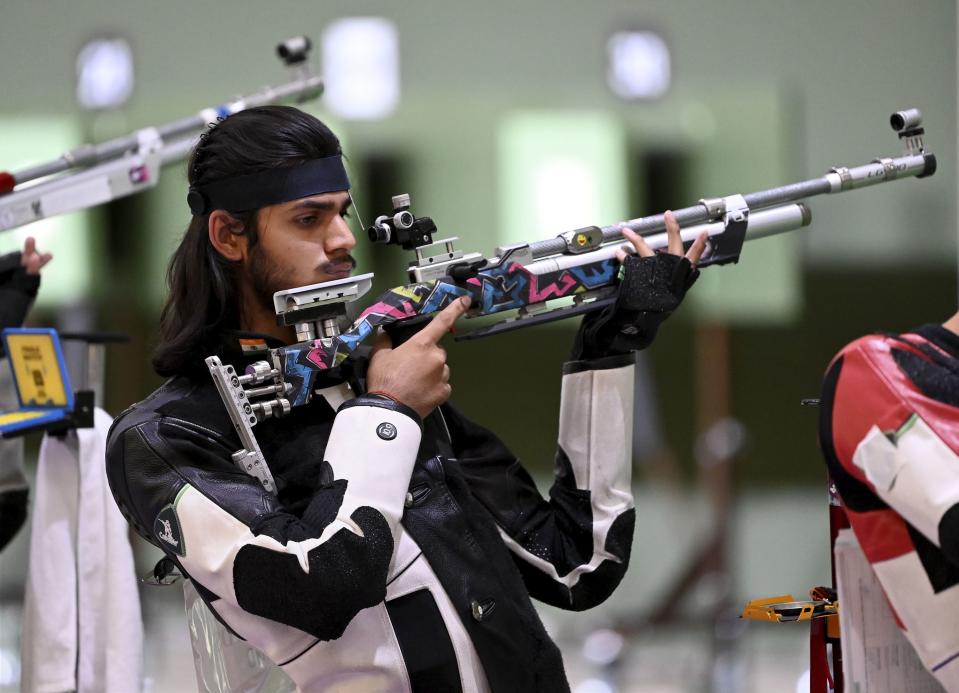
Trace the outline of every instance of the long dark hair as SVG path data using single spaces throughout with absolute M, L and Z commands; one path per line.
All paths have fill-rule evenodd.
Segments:
M 237 295 L 235 275 L 236 265 L 219 254 L 210 243 L 208 235 L 209 215 L 194 216 L 170 261 L 167 271 L 168 296 L 161 313 L 158 344 L 153 356 L 153 366 L 157 373 L 165 377 L 203 369 L 203 357 L 216 352 L 222 329 L 238 327 Z M 210 129 L 194 149 L 188 163 L 188 179 L 191 185 L 202 186 L 216 181 L 262 170 L 290 165 L 341 153 L 339 140 L 320 120 L 298 109 L 284 106 L 265 106 L 245 110 L 230 116 Z M 238 220 L 251 245 L 257 242 L 257 210 L 227 210 Z

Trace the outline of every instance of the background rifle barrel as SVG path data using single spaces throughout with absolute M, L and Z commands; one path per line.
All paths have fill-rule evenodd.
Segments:
M 206 109 L 193 116 L 189 116 L 154 128 L 164 143 L 189 135 L 198 134 L 217 116 L 230 114 L 253 107 L 292 100 L 304 101 L 322 93 L 323 82 L 320 76 L 308 76 L 282 85 L 265 87 L 251 95 L 235 99 L 225 104 Z M 65 153 L 55 160 L 19 170 L 12 174 L 16 185 L 79 167 L 86 167 L 122 156 L 139 146 L 140 130 L 132 134 L 94 145 L 86 144 Z M 180 159 L 188 152 L 190 147 L 178 149 Z M 175 157 L 163 156 L 164 163 L 174 161 Z
M 832 171 L 821 177 L 766 190 L 743 195 L 744 200 L 751 211 L 793 202 L 816 195 L 845 191 L 911 176 L 924 177 L 935 172 L 935 158 L 930 152 L 905 155 L 897 158 L 878 160 L 854 168 Z M 664 214 L 656 214 L 602 227 L 603 243 L 622 239 L 622 229 L 628 228 L 644 236 L 662 232 L 665 228 Z M 705 204 L 700 203 L 695 206 L 674 210 L 673 213 L 681 228 L 716 220 L 710 213 Z M 563 238 L 557 237 L 531 243 L 530 248 L 533 258 L 537 259 L 565 252 L 566 243 Z

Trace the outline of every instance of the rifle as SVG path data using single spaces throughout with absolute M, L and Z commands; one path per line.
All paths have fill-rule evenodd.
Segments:
M 601 227 L 594 226 L 572 230 L 550 239 L 498 247 L 490 257 L 455 250 L 456 237 L 433 241 L 436 225 L 430 217 L 416 217 L 410 210 L 410 196 L 395 195 L 392 214 L 378 216 L 367 232 L 372 242 L 398 245 L 416 254 L 409 266 L 410 283 L 383 292 L 343 331 L 348 307 L 371 289 L 372 273 L 277 292 L 273 297 L 278 324 L 295 327 L 297 343 L 269 351 L 269 360 L 256 361 L 241 375 L 214 355 L 204 359 L 244 447 L 232 454 L 235 465 L 259 479 L 266 490 L 275 493 L 275 485 L 251 428 L 263 420 L 288 414 L 292 408 L 308 403 L 315 393 L 319 375 L 339 369 L 358 346 L 379 328 L 388 330 L 396 343 L 458 297 L 468 296 L 473 300 L 466 317 L 493 315 L 515 310 L 515 316 L 457 338 L 476 338 L 586 313 L 606 307 L 616 300 L 619 267 L 615 254 L 623 242 L 623 228 L 638 232 L 653 250 L 667 247 L 664 216 L 659 214 Z M 811 212 L 800 200 L 815 195 L 841 192 L 908 177 L 926 178 L 936 171 L 936 156 L 924 149 L 921 113 L 916 108 L 891 114 L 890 123 L 904 146 L 901 156 L 881 158 L 857 167 L 834 167 L 821 177 L 758 192 L 699 200 L 698 204 L 674 212 L 686 248 L 705 230 L 709 238 L 699 267 L 738 262 L 744 242 L 801 228 L 811 223 Z M 572 298 L 572 304 L 550 308 L 549 301 Z
M 319 96 L 323 90 L 323 79 L 312 74 L 307 60 L 312 43 L 306 36 L 286 39 L 275 48 L 278 56 L 291 71 L 293 79 L 288 83 L 265 87 L 252 94 L 201 110 L 196 114 L 160 126 L 143 128 L 128 135 L 95 145 L 87 144 L 66 152 L 54 160 L 13 172 L 0 171 L 0 232 L 60 214 L 84 209 L 143 191 L 158 184 L 160 167 L 186 158 L 200 134 L 212 122 L 248 108 L 291 101 L 302 102 Z

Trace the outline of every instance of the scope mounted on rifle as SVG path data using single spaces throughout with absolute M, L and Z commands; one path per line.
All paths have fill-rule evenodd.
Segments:
M 377 217 L 374 222 L 367 230 L 368 236 L 372 242 L 378 243 L 399 245 L 406 250 L 413 250 L 433 243 L 432 235 L 436 230 L 436 225 L 430 217 L 415 217 L 410 210 L 410 197 L 407 193 L 392 196 L 393 216 L 383 215 Z
M 922 114 L 919 109 L 914 108 L 891 113 L 890 124 L 893 130 L 897 132 L 899 138 L 903 145 L 904 153 L 909 154 L 925 154 L 925 149 L 923 141 L 924 129 L 922 125 Z M 923 177 L 932 174 L 935 170 L 935 158 L 930 156 L 930 170 L 916 177 Z
M 284 63 L 287 67 L 298 65 L 307 61 L 310 51 L 312 47 L 312 43 L 307 36 L 296 36 L 285 40 L 279 43 L 276 48 L 277 55 Z

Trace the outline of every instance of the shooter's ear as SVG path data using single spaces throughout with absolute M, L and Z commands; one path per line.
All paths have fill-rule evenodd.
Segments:
M 243 224 L 227 211 L 218 209 L 210 213 L 208 223 L 208 231 L 210 243 L 227 260 L 238 262 L 245 258 L 248 248 L 248 238 L 243 232 Z

